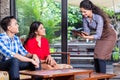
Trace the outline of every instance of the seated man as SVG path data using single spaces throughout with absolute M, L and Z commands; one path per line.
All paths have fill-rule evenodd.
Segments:
M 42 69 L 46 70 L 51 69 L 57 69 L 68 68 L 72 68 L 72 66 L 67 64 L 57 64 L 55 60 L 51 57 L 49 50 L 49 43 L 47 39 L 47 38 L 44 37 L 46 33 L 45 30 L 45 29 L 41 22 L 36 21 L 31 24 L 29 34 L 25 42 L 24 41 L 24 46 L 26 49 L 27 50 L 31 53 L 35 54 L 39 55 L 38 56 L 41 60 L 41 65 Z
M 4 18 L 3 18 L 0 24 L 2 28 L 5 32 L 0 34 L 0 54 L 1 58 L 0 63 L 0 70 L 7 71 L 8 71 L 9 75 L 9 79 L 12 80 L 20 80 L 19 74 L 19 70 L 29 69 L 33 70 L 37 70 L 41 69 L 40 64 L 39 58 L 38 58 L 36 54 L 31 54 L 26 51 L 22 45 L 22 44 L 19 39 L 15 34 L 19 32 L 18 27 L 19 27 L 17 22 L 15 18 L 12 16 L 8 16 Z

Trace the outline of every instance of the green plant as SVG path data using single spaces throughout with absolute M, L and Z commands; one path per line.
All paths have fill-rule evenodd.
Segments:
M 27 35 L 29 31 L 29 27 L 32 22 L 36 20 L 39 21 L 43 22 L 44 26 L 46 30 L 46 36 L 49 40 L 50 43 L 52 43 L 52 41 L 58 39 L 56 40 L 60 39 L 61 35 L 60 36 L 61 24 L 61 3 L 56 2 L 53 0 L 16 0 L 16 7 L 17 17 L 20 27 L 19 26 L 20 30 L 19 36 L 23 35 Z M 79 8 L 78 7 L 69 5 L 68 10 L 68 28 L 71 27 L 81 27 L 82 21 L 82 16 L 79 11 Z M 68 35 L 69 39 L 68 37 L 69 40 L 71 35 L 69 31 L 68 30 Z M 56 32 L 57 34 L 57 35 L 55 34 Z
M 116 48 L 115 46 L 114 51 L 112 54 L 112 60 L 115 61 L 119 61 L 120 57 L 120 50 L 117 46 Z
M 32 22 L 35 21 L 41 21 L 43 23 L 46 30 L 46 34 L 47 34 L 46 36 L 51 44 L 52 39 L 56 38 L 57 37 L 54 33 L 60 29 L 60 27 L 58 25 L 60 22 L 61 21 L 60 16 L 60 8 L 59 4 L 52 0 L 16 0 L 16 7 L 17 13 L 17 17 L 20 27 L 20 31 L 19 35 L 21 36 L 22 35 L 27 35 L 29 31 L 29 27 Z

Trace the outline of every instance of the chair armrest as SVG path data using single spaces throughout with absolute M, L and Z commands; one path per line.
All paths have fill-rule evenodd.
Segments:
M 67 55 L 67 64 L 70 64 L 70 53 L 68 52 L 51 52 L 51 54 L 62 54 Z

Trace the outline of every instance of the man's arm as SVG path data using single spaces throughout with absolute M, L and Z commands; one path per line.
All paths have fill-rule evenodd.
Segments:
M 13 57 L 13 56 L 15 53 L 11 51 L 11 50 L 7 48 L 3 40 L 0 40 L 0 53 L 4 55 L 6 58 L 10 58 Z
M 32 54 L 30 53 L 25 49 L 20 41 L 21 40 L 18 40 L 19 50 L 19 56 L 20 54 L 26 57 L 27 58 L 33 58 L 31 59 L 35 61 L 35 63 L 37 63 L 37 67 L 38 66 L 40 62 L 39 59 L 36 54 Z
M 37 63 L 34 59 L 23 56 L 17 53 L 13 55 L 14 57 L 23 62 L 30 62 L 34 65 L 35 65 L 37 69 L 39 67 L 39 63 Z
M 20 55 L 20 54 L 17 53 L 13 55 L 14 57 L 15 58 L 16 58 L 23 62 L 32 62 L 32 58 L 29 58 L 25 56 Z
M 12 51 L 5 46 L 4 42 L 0 41 L 0 52 L 6 57 L 10 58 L 14 57 L 21 61 L 26 62 L 30 62 L 36 66 L 38 66 L 38 63 L 34 61 L 34 60 L 21 55 L 17 53 L 12 52 Z
M 31 58 L 33 57 L 33 54 L 29 53 L 25 56 Z
M 39 57 L 35 54 L 34 53 L 32 59 L 35 60 L 39 65 L 40 61 Z
M 28 57 L 30 57 L 31 58 L 39 64 L 40 62 L 40 60 L 36 54 L 33 54 L 29 53 L 25 56 Z

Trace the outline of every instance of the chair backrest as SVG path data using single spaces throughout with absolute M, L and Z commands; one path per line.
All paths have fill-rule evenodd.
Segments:
M 68 52 L 51 52 L 52 57 L 57 56 L 55 57 L 61 57 L 62 54 L 67 55 L 67 64 L 70 64 L 70 53 Z M 58 56 L 57 55 L 58 53 Z M 61 55 L 60 56 L 60 54 L 61 54 Z

